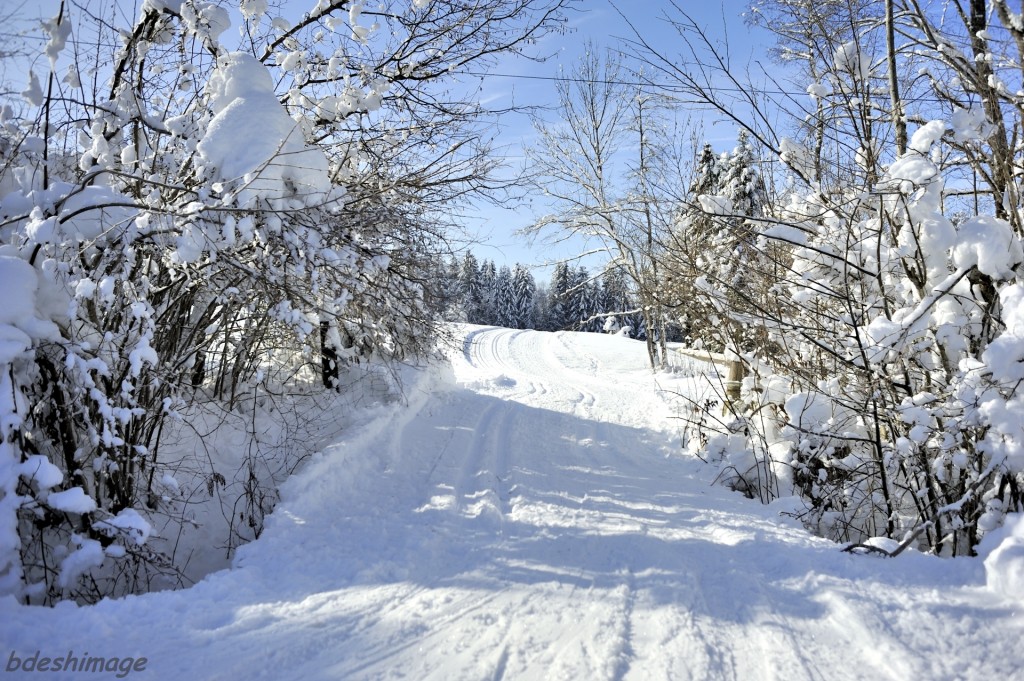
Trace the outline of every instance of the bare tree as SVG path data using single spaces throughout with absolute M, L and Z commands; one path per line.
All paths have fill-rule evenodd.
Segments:
M 587 249 L 608 255 L 610 269 L 621 269 L 635 285 L 644 322 L 650 363 L 653 368 L 663 366 L 666 356 L 665 308 L 660 294 L 657 250 L 674 212 L 673 206 L 656 195 L 660 149 L 665 147 L 657 132 L 667 116 L 664 98 L 628 82 L 636 78 L 624 69 L 619 58 L 610 51 L 601 52 L 591 44 L 572 72 L 557 82 L 559 120 L 553 123 L 540 120 L 534 122 L 542 141 L 529 153 L 536 189 L 553 200 L 556 212 L 541 218 L 531 229 L 535 232 L 553 229 L 557 238 L 582 237 Z

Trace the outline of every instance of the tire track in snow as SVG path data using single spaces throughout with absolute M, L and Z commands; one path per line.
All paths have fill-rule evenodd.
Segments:
M 595 392 L 582 385 L 577 371 L 565 363 L 562 340 L 553 334 L 534 334 L 530 336 L 490 330 L 476 336 L 465 358 L 472 367 L 513 377 L 527 392 L 513 395 L 522 398 L 541 398 L 546 408 L 562 404 L 559 412 L 544 412 L 551 425 L 533 422 L 513 433 L 524 408 L 512 403 L 497 419 L 490 408 L 473 425 L 479 441 L 481 429 L 501 433 L 491 438 L 491 470 L 514 472 L 507 463 L 511 452 L 509 436 L 521 444 L 533 429 L 539 433 L 556 432 L 561 429 L 558 424 L 570 419 L 576 429 L 585 428 L 585 433 L 576 432 L 584 442 L 605 440 L 607 425 L 588 419 L 597 401 Z M 602 597 L 591 608 L 598 628 L 592 641 L 571 637 L 552 648 L 545 646 L 534 654 L 544 657 L 553 655 L 545 665 L 556 670 L 563 665 L 565 673 L 574 676 L 579 673 L 579 649 L 590 650 L 584 656 L 603 661 L 587 676 L 597 679 L 624 679 L 633 659 L 632 640 L 633 635 L 632 614 L 637 595 L 629 567 L 618 570 L 613 577 L 617 585 L 601 585 Z M 528 494 L 517 480 L 514 488 L 518 494 Z M 622 563 L 629 562 L 624 555 L 608 559 Z M 598 370 L 592 361 L 589 365 L 592 374 Z M 581 451 L 581 445 L 575 444 L 569 450 Z M 576 577 L 587 579 L 583 570 Z M 543 414 L 532 414 L 528 417 L 535 419 Z M 569 451 L 560 451 L 558 455 L 565 456 Z M 578 597 L 587 597 L 582 591 Z
M 719 625 L 712 616 L 721 606 L 710 606 L 703 598 L 695 581 L 696 589 L 689 603 L 674 611 L 658 608 L 661 620 L 675 618 L 675 633 L 669 638 L 698 654 L 694 656 L 705 661 L 680 678 L 702 678 L 708 669 L 715 669 L 724 678 L 747 678 L 762 679 L 787 678 L 791 672 L 802 678 L 822 678 L 809 661 L 798 652 L 782 659 L 778 651 L 797 651 L 793 635 L 783 620 L 772 615 L 772 603 L 754 577 L 745 593 L 752 598 L 752 604 L 734 603 L 737 609 L 761 609 L 755 623 Z M 538 373 L 558 379 L 557 389 L 572 395 L 565 401 L 571 405 L 569 412 L 586 417 L 599 407 L 596 392 L 589 387 L 600 381 L 601 364 L 585 353 L 573 354 L 560 333 L 541 336 L 543 346 L 536 353 L 536 342 L 526 353 L 506 336 L 499 338 L 511 345 L 501 348 L 507 354 L 489 360 L 489 366 L 513 374 L 528 372 L 531 361 L 541 360 Z M 630 677 L 636 645 L 650 645 L 634 638 L 642 635 L 633 620 L 636 603 L 645 597 L 637 589 L 631 565 L 616 587 L 611 587 L 616 605 L 602 625 L 610 657 L 617 660 L 614 670 L 607 678 L 622 679 Z M 631 445 L 616 437 L 614 426 L 587 419 L 577 423 L 574 434 L 579 443 L 602 443 L 609 446 L 585 449 L 588 455 L 596 455 L 596 459 L 579 461 L 585 467 L 588 463 L 595 469 L 617 470 L 621 468 L 623 450 Z M 757 665 L 757 660 L 774 659 L 782 674 Z M 489 352 L 500 352 L 496 338 L 488 347 Z M 701 565 L 689 566 L 693 574 L 700 574 Z M 623 403 L 635 397 L 623 391 Z
M 433 513 L 426 531 L 438 533 L 439 558 L 419 577 L 430 589 L 411 596 L 412 605 L 446 591 L 449 597 L 414 626 L 408 610 L 396 609 L 372 629 L 393 646 L 407 676 L 422 679 L 581 678 L 612 681 L 716 678 L 760 681 L 847 678 L 895 679 L 901 672 L 943 670 L 942 664 L 882 666 L 885 656 L 912 657 L 915 649 L 899 644 L 901 633 L 880 627 L 882 610 L 842 597 L 836 603 L 818 598 L 801 581 L 807 574 L 782 544 L 792 541 L 803 556 L 822 560 L 808 542 L 796 541 L 773 525 L 759 538 L 758 513 L 745 512 L 742 500 L 684 479 L 686 468 L 664 457 L 674 444 L 670 428 L 657 429 L 660 400 L 634 365 L 620 368 L 614 352 L 630 350 L 626 342 L 598 355 L 603 339 L 496 329 L 473 330 L 454 366 L 465 387 L 452 393 L 436 418 L 409 431 L 406 444 L 442 428 L 448 444 L 422 491 L 448 493 L 452 504 Z M 385 674 L 387 658 L 355 676 L 371 679 Z M 857 653 L 856 644 L 878 637 L 878 655 Z

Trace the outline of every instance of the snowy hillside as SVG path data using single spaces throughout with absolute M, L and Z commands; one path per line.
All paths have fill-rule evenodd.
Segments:
M 687 370 L 651 375 L 643 343 L 613 336 L 463 327 L 464 342 L 450 350 L 452 368 L 425 370 L 410 384 L 407 406 L 395 405 L 332 445 L 288 482 L 261 538 L 239 550 L 233 569 L 212 574 L 192 589 L 135 596 L 81 608 L 65 601 L 53 609 L 20 607 L 11 597 L 0 602 L 0 632 L 7 669 L 33 657 L 75 657 L 134 658 L 132 671 L 87 674 L 51 672 L 40 678 L 263 679 L 761 679 L 1011 679 L 1022 670 L 1023 603 L 988 588 L 982 559 L 937 559 L 909 551 L 893 560 L 842 553 L 836 544 L 813 537 L 769 507 L 710 484 L 714 469 L 682 456 L 667 392 L 700 390 Z

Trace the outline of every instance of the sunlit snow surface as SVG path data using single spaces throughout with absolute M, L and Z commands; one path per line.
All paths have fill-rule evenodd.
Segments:
M 0 604 L 0 654 L 78 654 L 148 658 L 146 669 L 128 678 L 177 679 L 638 679 L 1009 679 L 1024 671 L 1022 601 L 988 589 L 982 559 L 936 559 L 908 552 L 893 560 L 845 554 L 765 507 L 711 484 L 712 468 L 680 456 L 678 425 L 659 390 L 692 390 L 696 382 L 684 373 L 651 375 L 642 343 L 609 336 L 463 327 L 464 342 L 451 349 L 453 372 L 422 372 L 408 391 L 408 406 L 392 409 L 344 438 L 290 480 L 261 540 L 242 548 L 233 570 L 215 573 L 190 590 L 110 601 L 91 607 L 23 608 L 8 600 Z M 101 675 L 45 673 L 38 678 L 106 678 Z

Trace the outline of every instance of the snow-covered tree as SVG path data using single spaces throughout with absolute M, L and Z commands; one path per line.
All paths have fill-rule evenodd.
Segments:
M 441 308 L 431 286 L 444 245 L 444 204 L 485 186 L 494 166 L 477 122 L 484 111 L 457 82 L 463 71 L 484 68 L 502 53 L 517 53 L 555 27 L 568 0 L 415 2 L 388 0 L 373 7 L 341 0 L 319 3 L 289 20 L 271 2 L 242 2 L 243 31 L 230 31 L 231 14 L 216 2 L 146 2 L 126 26 L 120 13 L 75 8 L 44 24 L 47 73 L 33 73 L 23 96 L 34 112 L 24 120 L 9 117 L 23 107 L 5 107 L 0 140 L 0 277 L 19 303 L 1 319 L 4 337 L 0 464 L 0 592 L 38 603 L 68 598 L 86 600 L 144 589 L 154 572 L 173 572 L 176 568 L 150 546 L 147 516 L 167 512 L 160 481 L 168 469 L 161 450 L 166 429 L 197 396 L 213 396 L 228 405 L 277 381 L 305 380 L 320 342 L 339 361 L 399 359 L 431 349 Z M 225 479 L 220 471 L 208 470 L 211 491 Z M 250 525 L 258 533 L 262 510 Z
M 486 260 L 481 263 L 479 278 L 481 300 L 477 324 L 500 325 L 497 296 L 499 287 L 498 278 L 498 273 L 495 263 L 491 260 Z
M 536 289 L 536 285 L 533 275 L 524 265 L 517 264 L 513 270 L 511 290 L 511 318 L 513 322 L 513 328 L 522 329 L 538 328 L 535 324 L 535 308 L 534 301 Z
M 494 324 L 508 328 L 516 328 L 515 310 L 513 305 L 512 284 L 512 270 L 507 266 L 502 266 L 495 277 L 492 296 L 494 303 Z
M 671 115 L 672 103 L 646 86 L 643 72 L 627 73 L 620 57 L 589 44 L 570 77 L 557 82 L 559 123 L 535 120 L 540 142 L 530 153 L 537 190 L 552 198 L 555 210 L 537 221 L 534 231 L 557 230 L 559 234 L 583 237 L 589 250 L 605 252 L 611 265 L 619 268 L 631 279 L 642 302 L 639 308 L 651 333 L 645 335 L 652 368 L 664 365 L 667 358 L 663 332 L 666 316 L 658 256 L 665 234 L 671 225 L 675 202 L 659 179 L 669 159 L 665 150 L 673 147 L 671 127 L 663 122 Z M 559 301 L 552 286 L 553 301 Z
M 614 317 L 607 317 L 607 319 L 614 319 L 614 325 L 616 332 L 623 327 L 630 327 L 630 336 L 637 337 L 641 324 L 641 317 L 638 313 L 634 296 L 629 287 L 629 281 L 620 269 L 614 267 L 605 270 L 601 278 L 603 312 Z M 607 330 L 603 323 L 602 330 Z
M 538 284 L 535 290 L 533 298 L 533 311 L 532 309 L 533 328 L 543 331 L 548 331 L 555 330 L 550 319 L 551 298 L 547 287 L 543 284 Z
M 471 252 L 467 252 L 463 257 L 460 268 L 459 278 L 460 284 L 459 290 L 463 309 L 465 313 L 465 321 L 469 323 L 480 323 L 483 297 L 479 264 L 476 258 Z
M 748 132 L 740 129 L 734 150 L 716 157 L 709 144 L 705 144 L 698 158 L 685 203 L 666 245 L 665 267 L 669 272 L 662 286 L 666 296 L 674 301 L 678 322 L 692 341 L 711 349 L 751 350 L 759 334 L 756 324 L 732 322 L 720 310 L 723 306 L 746 318 L 742 309 L 761 304 L 763 272 L 769 266 L 758 242 L 756 218 L 762 216 L 767 200 L 765 183 L 758 169 L 759 162 Z M 729 293 L 720 295 L 711 291 L 716 288 Z
M 807 82 L 807 100 L 782 100 L 752 89 L 728 69 L 717 44 L 683 13 L 674 23 L 693 59 L 669 59 L 641 45 L 638 55 L 659 79 L 735 121 L 767 158 L 779 159 L 773 174 L 785 192 L 770 193 L 761 213 L 750 211 L 739 243 L 750 244 L 758 255 L 753 279 L 697 278 L 694 285 L 718 317 L 719 329 L 754 328 L 762 335 L 740 351 L 750 374 L 741 403 L 732 405 L 731 420 L 719 433 L 702 432 L 704 453 L 721 461 L 724 481 L 754 497 L 799 495 L 805 501 L 804 521 L 827 536 L 856 543 L 881 535 L 942 555 L 970 554 L 981 536 L 997 527 L 1006 513 L 1024 510 L 1024 468 L 1017 446 L 1021 350 L 1014 325 L 1020 314 L 1024 224 L 1018 202 L 1019 155 L 1010 152 L 1021 123 L 1016 65 L 1024 52 L 1024 30 L 1005 3 L 971 0 L 940 16 L 918 3 L 864 3 L 763 0 L 754 14 L 779 35 L 779 51 Z M 724 226 L 741 214 L 725 187 L 698 203 L 708 220 Z
M 571 294 L 573 284 L 572 273 L 567 263 L 561 261 L 553 269 L 548 290 L 549 305 L 547 318 L 549 330 L 566 330 L 572 328 L 574 321 Z

